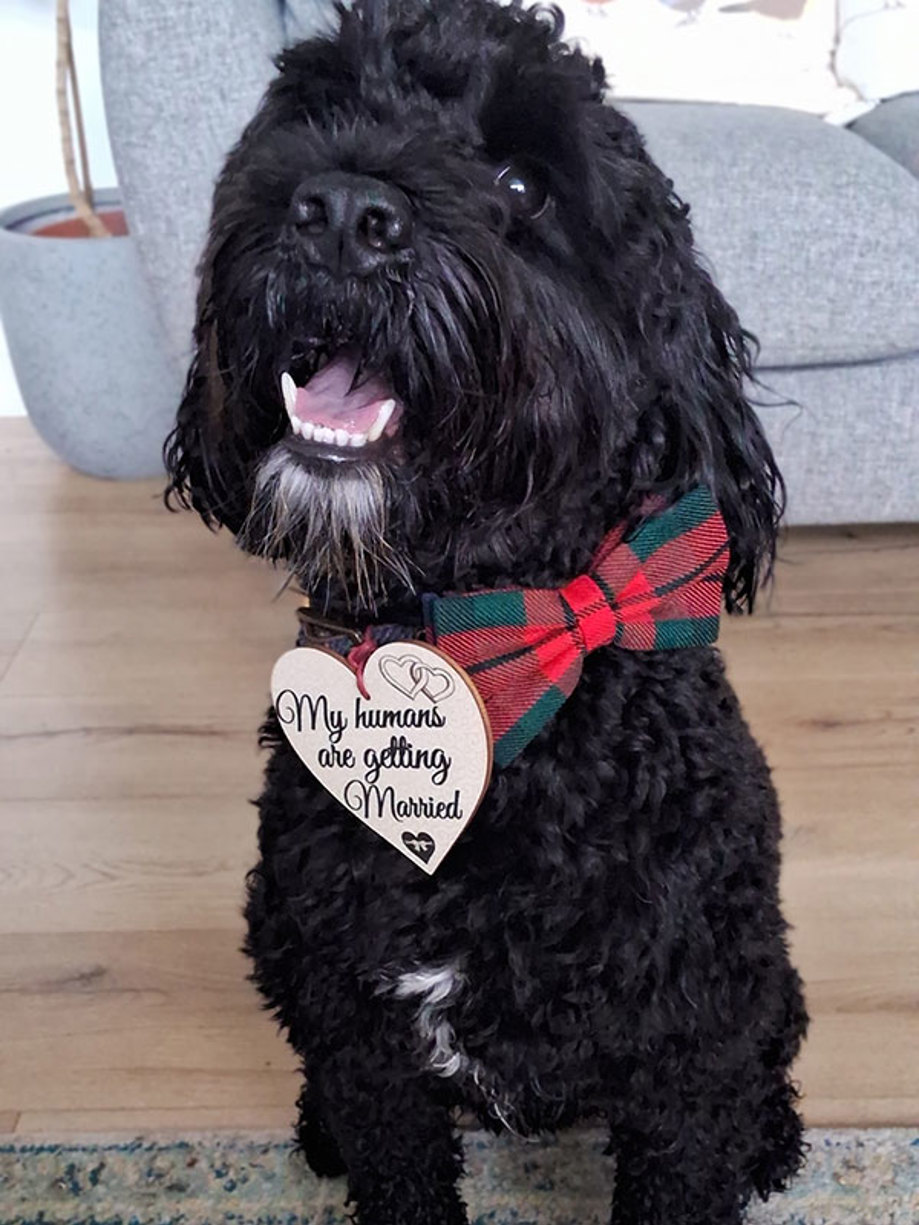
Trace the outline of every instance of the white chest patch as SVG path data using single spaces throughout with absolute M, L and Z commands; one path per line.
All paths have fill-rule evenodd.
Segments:
M 453 1076 L 468 1069 L 469 1061 L 464 1052 L 458 1048 L 455 1032 L 446 1015 L 450 1006 L 458 997 L 464 984 L 464 979 L 456 966 L 448 966 L 424 968 L 401 974 L 395 982 L 393 993 L 398 999 L 417 999 L 415 1028 L 424 1046 L 428 1064 L 439 1075 L 445 1077 Z
M 398 999 L 417 1001 L 414 1024 L 428 1067 L 441 1077 L 458 1077 L 470 1080 L 487 1103 L 489 1111 L 510 1131 L 518 1134 L 513 1125 L 513 1109 L 508 1099 L 499 1092 L 495 1080 L 479 1060 L 470 1058 L 463 1048 L 448 1015 L 450 1009 L 459 999 L 466 985 L 466 979 L 458 963 L 439 966 L 423 967 L 400 974 L 379 987 L 379 993 L 390 992 Z

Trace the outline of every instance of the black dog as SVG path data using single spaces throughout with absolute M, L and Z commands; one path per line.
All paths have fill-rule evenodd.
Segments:
M 716 496 L 731 539 L 725 594 L 729 610 L 748 608 L 772 561 L 782 484 L 742 385 L 750 370 L 749 339 L 695 257 L 687 213 L 627 119 L 603 102 L 603 68 L 563 44 L 557 16 L 474 0 L 360 0 L 334 34 L 293 47 L 221 175 L 202 273 L 196 355 L 167 455 L 173 494 L 252 550 L 288 565 L 323 614 L 345 625 L 421 625 L 420 593 L 560 586 L 584 571 L 606 532 L 704 483 Z M 711 647 L 629 652 L 611 645 L 591 653 L 571 699 L 513 763 L 496 773 L 477 816 L 431 878 L 345 812 L 304 768 L 270 716 L 263 737 L 273 750 L 261 803 L 260 862 L 249 878 L 248 943 L 255 979 L 305 1065 L 298 1140 L 317 1173 L 346 1173 L 362 1225 L 447 1225 L 463 1221 L 456 1108 L 475 1111 L 486 1125 L 529 1134 L 603 1117 L 618 1164 L 613 1219 L 621 1225 L 725 1225 L 739 1221 L 749 1198 L 782 1188 L 801 1163 L 802 1133 L 788 1072 L 807 1023 L 777 898 L 779 815 L 768 771 Z

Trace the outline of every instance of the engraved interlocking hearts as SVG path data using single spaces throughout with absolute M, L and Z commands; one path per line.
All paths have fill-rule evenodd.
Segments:
M 397 658 L 387 657 L 380 662 L 381 672 L 391 685 L 413 699 L 421 692 L 436 703 L 450 696 L 455 687 L 453 679 L 443 667 L 434 667 L 418 659 L 414 653 Z

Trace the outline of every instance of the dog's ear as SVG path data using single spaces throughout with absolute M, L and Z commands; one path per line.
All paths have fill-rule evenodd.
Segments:
M 195 329 L 195 349 L 175 425 L 164 446 L 164 461 L 169 479 L 165 494 L 166 504 L 174 509 L 179 506 L 195 509 L 210 528 L 226 526 L 236 534 L 245 518 L 245 466 L 242 453 L 233 446 L 233 432 L 228 427 L 228 410 L 225 385 L 220 372 L 218 332 L 210 301 L 210 275 L 204 271 L 198 297 L 198 317 Z
M 730 534 L 732 556 L 725 587 L 728 610 L 751 609 L 758 584 L 771 572 L 785 489 L 764 431 L 747 397 L 756 343 L 719 292 L 694 251 L 688 208 L 674 193 L 673 186 L 650 159 L 632 122 L 605 105 L 601 109 L 604 192 L 609 197 L 604 234 L 622 301 L 629 303 L 625 340 L 627 351 L 639 354 L 642 414 L 631 463 L 640 486 L 673 498 L 699 482 L 709 485 L 718 500 Z

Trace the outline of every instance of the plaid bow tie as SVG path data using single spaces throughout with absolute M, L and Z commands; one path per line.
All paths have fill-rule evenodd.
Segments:
M 429 633 L 435 643 L 471 676 L 488 712 L 494 739 L 494 758 L 498 766 L 510 763 L 568 699 L 580 678 L 585 655 L 607 644 L 631 650 L 655 650 L 706 645 L 717 639 L 723 584 L 729 558 L 727 531 L 710 490 L 698 486 L 626 539 L 624 526 L 607 534 L 588 571 L 560 589 L 531 590 L 513 589 L 425 598 L 425 613 Z

